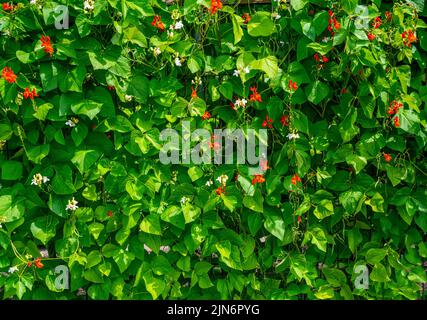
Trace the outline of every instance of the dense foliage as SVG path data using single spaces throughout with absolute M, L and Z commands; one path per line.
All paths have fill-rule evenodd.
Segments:
M 423 1 L 334 1 L 306 0 L 274 1 L 270 4 L 240 4 L 236 1 L 202 0 L 109 0 L 63 1 L 36 0 L 2 4 L 0 16 L 0 143 L 0 293 L 3 298 L 36 299 L 284 299 L 415 299 L 422 297 L 426 279 L 427 241 L 427 165 L 426 158 L 427 53 L 426 6 Z M 160 132 L 167 127 L 180 131 L 182 121 L 190 121 L 192 129 L 238 128 L 268 129 L 269 143 L 265 175 L 252 176 L 247 165 L 163 165 L 159 160 Z M 57 265 L 69 267 L 70 289 L 59 289 L 55 284 Z M 356 288 L 357 267 L 366 265 L 369 271 L 369 288 Z M 68 7 L 69 26 L 60 18 L 59 4 Z

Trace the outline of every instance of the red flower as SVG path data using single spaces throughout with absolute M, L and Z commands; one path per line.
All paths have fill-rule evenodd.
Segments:
M 161 17 L 157 15 L 155 15 L 152 22 L 151 21 L 151 25 L 155 27 L 161 31 L 165 31 L 165 27 L 162 21 L 161 22 Z
M 386 162 L 390 162 L 392 160 L 392 156 L 391 158 L 390 154 L 384 153 L 383 155 L 384 159 Z
M 258 183 L 260 184 L 265 182 L 265 179 L 262 174 L 255 174 L 253 179 L 252 180 L 252 185 L 256 185 Z
M 318 53 L 315 53 L 314 56 L 315 61 L 320 62 L 320 59 Z
M 252 94 L 250 94 L 250 101 L 256 102 L 254 101 L 262 102 L 262 100 L 261 96 L 257 91 L 257 87 L 253 86 L 255 87 L 250 87 L 250 92 L 251 90 Z
M 16 80 L 17 76 L 14 73 L 12 69 L 8 67 L 4 67 L 2 71 L 2 76 L 7 82 L 12 83 L 16 82 Z
M 385 15 L 388 21 L 391 21 L 392 19 L 392 15 L 388 10 L 387 12 L 386 10 Z
M 271 128 L 273 127 L 272 125 L 273 119 L 269 118 L 268 114 L 267 116 L 266 114 L 266 119 L 263 121 L 262 126 L 265 127 Z
M 250 17 L 249 13 L 244 13 L 242 16 L 243 20 L 244 19 L 243 23 L 244 21 L 244 24 L 248 24 L 248 23 L 251 19 L 251 15 Z
M 191 97 L 192 98 L 197 98 L 198 96 L 196 91 L 192 86 L 191 88 L 191 92 L 192 90 Z
M 113 213 L 110 209 L 107 213 L 108 217 L 112 218 L 113 217 Z
M 415 35 L 412 30 L 408 30 L 410 31 L 404 31 L 401 36 L 402 36 L 403 41 L 405 46 L 411 48 L 412 44 L 412 43 L 417 41 L 417 39 Z
M 394 126 L 396 127 L 400 127 L 399 117 L 397 115 L 394 119 Z
M 211 114 L 207 111 L 206 110 L 202 116 L 202 119 L 205 120 L 209 120 L 211 118 Z
M 9 11 L 13 10 L 14 6 L 8 3 L 3 3 L 2 6 L 4 11 Z
M 27 98 L 34 99 L 34 97 L 38 97 L 38 93 L 37 95 L 36 90 L 34 87 L 32 91 L 31 92 L 27 86 L 23 94 L 24 99 L 29 99 Z
M 298 220 L 297 218 L 298 222 L 299 225 L 302 221 L 301 216 L 298 216 Z
M 41 263 L 41 259 L 39 258 L 37 258 L 34 262 L 35 266 L 40 269 L 44 267 L 45 266 Z
M 331 18 L 334 14 L 332 10 L 328 10 L 328 14 Z
M 330 60 L 326 57 L 324 56 L 323 55 L 322 60 L 325 64 L 326 63 Z
M 32 266 L 32 262 L 29 261 L 27 264 L 28 267 L 31 267 Z
M 224 193 L 225 193 L 225 187 L 221 186 L 217 188 L 216 191 L 215 191 L 218 196 L 219 196 Z
M 375 18 L 373 24 L 374 29 L 376 29 L 380 27 L 382 23 L 381 16 L 380 18 L 379 16 Z
M 368 33 L 367 36 L 370 41 L 373 41 L 376 37 L 374 34 L 370 33 Z
M 115 86 L 112 86 L 108 85 L 107 88 L 109 91 L 114 91 L 115 90 Z
M 297 175 L 299 174 L 294 174 L 291 179 L 291 183 L 294 185 L 297 185 L 297 182 L 301 182 L 301 180 L 299 176 Z
M 348 90 L 346 88 L 342 88 L 341 90 L 341 94 L 344 94 L 348 92 Z
M 51 37 L 47 36 L 42 35 L 41 38 L 41 42 L 42 42 L 41 46 L 44 47 L 44 51 L 50 55 L 51 57 L 54 51 L 54 50 L 51 43 L 50 38 Z
M 341 26 L 341 25 L 334 16 L 334 28 L 337 30 L 339 30 Z
M 215 14 L 217 10 L 223 9 L 222 8 L 223 4 L 222 4 L 221 0 L 211 0 L 211 5 L 210 12 L 211 14 Z
M 292 90 L 296 91 L 298 88 L 297 83 L 292 81 L 293 80 L 289 80 L 288 85 L 289 88 L 292 92 Z
M 282 126 L 289 126 L 289 121 L 288 123 L 289 116 L 287 115 L 282 115 L 281 120 L 280 120 L 282 124 Z

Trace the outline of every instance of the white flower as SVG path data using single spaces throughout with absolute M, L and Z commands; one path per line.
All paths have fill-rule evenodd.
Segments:
M 289 133 L 287 136 L 287 137 L 289 140 L 296 139 L 300 137 L 298 133 Z
M 68 120 L 64 123 L 70 127 L 75 127 L 76 126 L 75 122 L 72 121 L 72 120 Z
M 176 22 L 176 23 L 174 27 L 175 30 L 178 30 L 184 27 L 183 23 L 181 22 L 183 21 L 180 21 Z
M 208 180 L 205 185 L 209 187 L 213 184 L 213 181 L 212 180 Z
M 238 107 L 242 107 L 245 108 L 248 101 L 244 98 L 240 99 L 237 99 L 234 104 L 234 105 Z
M 38 173 L 34 175 L 32 180 L 31 185 L 35 185 L 39 186 L 43 183 L 50 181 L 50 179 L 44 176 L 43 176 L 39 173 Z
M 125 95 L 124 97 L 127 102 L 128 102 L 132 101 L 133 97 L 134 96 L 129 95 Z
M 152 254 L 151 253 L 153 250 L 145 244 L 144 243 L 144 248 L 147 252 L 148 254 Z
M 203 82 L 202 81 L 201 77 L 197 76 L 196 75 L 195 79 L 192 79 L 191 82 L 193 85 L 202 85 Z
M 265 243 L 267 238 L 267 236 L 264 236 L 260 238 L 259 239 L 261 243 Z
M 322 42 L 326 43 L 331 39 L 328 37 L 324 37 L 322 40 Z
M 250 73 L 250 70 L 248 66 L 246 66 L 243 70 L 246 74 Z
M 78 208 L 77 203 L 78 205 L 78 201 L 75 200 L 74 197 L 70 200 L 68 200 L 68 203 L 66 207 L 66 210 L 71 210 L 73 211 L 77 209 Z
M 274 12 L 276 13 L 272 13 L 272 17 L 276 19 L 277 20 L 281 18 L 281 17 L 278 13 Z
M 164 253 L 168 253 L 170 251 L 170 247 L 168 246 L 160 246 L 160 250 L 164 252 Z
M 225 185 L 228 179 L 228 176 L 224 174 L 220 176 L 216 179 L 216 180 L 223 185 Z
M 40 254 L 42 258 L 49 258 L 49 254 L 47 249 L 44 248 L 40 250 Z
M 182 65 L 181 61 L 179 57 L 176 57 L 174 61 L 174 62 L 176 66 L 181 67 Z
M 85 12 L 94 10 L 94 0 L 85 0 L 84 3 L 84 10 Z
M 10 267 L 8 270 L 8 273 L 12 274 L 13 273 L 17 271 L 18 271 L 18 267 L 16 266 L 12 266 L 14 267 Z
M 265 77 L 264 82 L 265 83 L 267 83 L 270 79 L 271 78 Z
M 153 52 L 155 56 L 157 56 L 161 54 L 161 49 L 158 47 L 157 47 L 153 49 Z
M 239 77 L 237 76 L 240 76 L 240 71 L 236 69 L 235 71 L 234 69 L 233 76 Z
M 190 198 L 188 198 L 184 196 L 180 199 L 180 203 L 183 204 L 187 203 L 189 199 Z
M 37 1 L 38 0 L 30 0 L 30 4 L 35 5 Z

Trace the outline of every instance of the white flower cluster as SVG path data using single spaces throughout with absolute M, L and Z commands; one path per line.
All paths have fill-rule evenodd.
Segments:
M 248 101 L 244 98 L 240 99 L 235 100 L 234 105 L 236 108 L 239 107 L 245 108 Z
M 35 185 L 40 186 L 45 183 L 51 180 L 48 177 L 44 176 L 43 176 L 39 173 L 38 173 L 34 175 L 32 180 L 31 185 Z
M 241 71 L 242 71 L 247 74 L 251 71 L 250 70 L 248 66 L 247 66 L 242 69 L 238 69 L 234 70 L 233 75 L 234 76 L 238 77 L 239 75 L 240 77 Z
M 227 182 L 228 178 L 228 176 L 224 174 L 218 177 L 217 178 L 216 180 L 221 184 L 225 186 Z
M 291 140 L 295 139 L 300 138 L 299 134 L 297 133 L 289 133 L 287 136 L 288 139 Z
M 173 37 L 174 35 L 174 30 L 179 30 L 183 28 L 184 27 L 184 23 L 183 25 L 182 21 L 179 21 L 174 24 L 172 24 L 169 26 L 169 30 L 167 32 L 168 37 Z

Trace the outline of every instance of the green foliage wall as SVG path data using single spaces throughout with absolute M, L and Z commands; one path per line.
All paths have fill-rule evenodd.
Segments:
M 34 0 L 30 2 L 4 3 L 0 15 L 0 147 L 0 295 L 5 299 L 201 299 L 419 299 L 423 294 L 427 253 L 426 124 L 427 5 L 422 1 L 312 1 L 304 0 L 276 1 L 262 6 L 203 0 L 114 0 L 54 1 Z M 182 121 L 190 121 L 191 128 L 221 128 L 268 129 L 268 170 L 260 177 L 251 176 L 246 165 L 164 165 L 159 162 L 160 132 L 167 127 L 181 130 Z M 69 268 L 70 286 L 62 291 L 55 284 L 57 265 Z M 358 265 L 369 269 L 369 288 L 356 288 Z M 61 16 L 65 11 L 68 7 L 68 29 Z

